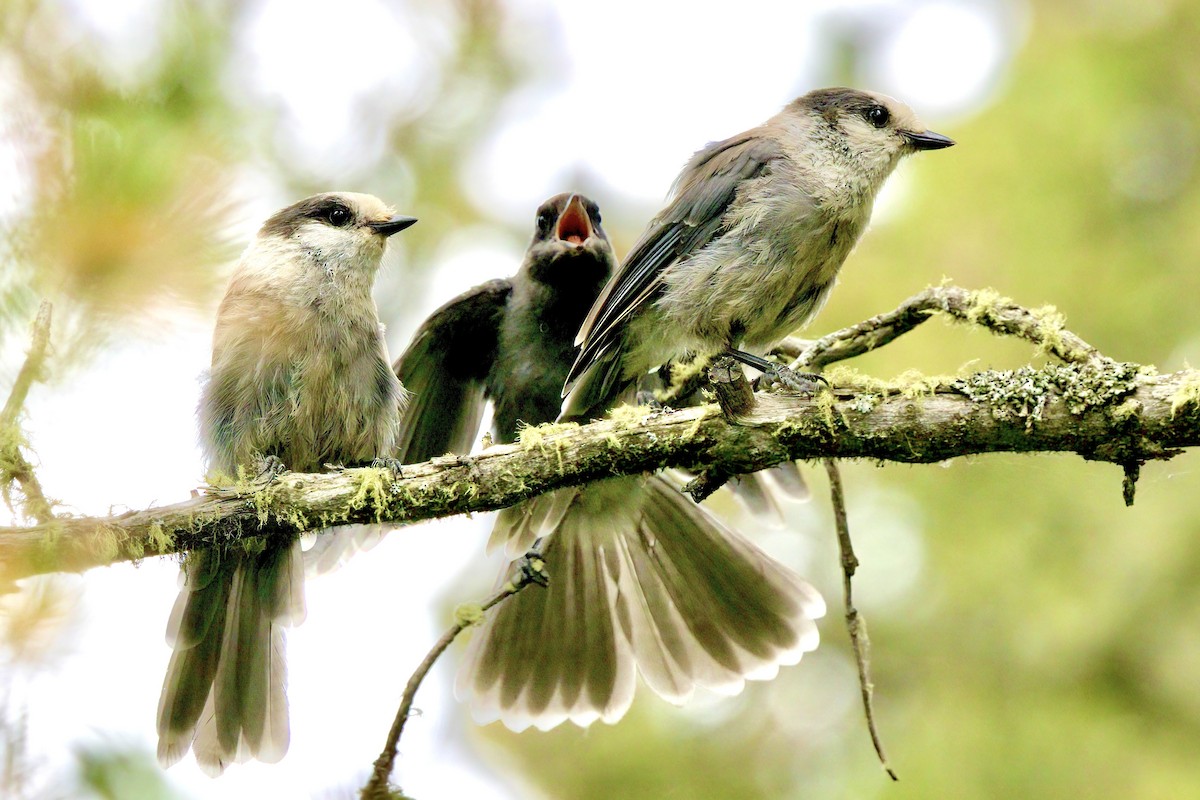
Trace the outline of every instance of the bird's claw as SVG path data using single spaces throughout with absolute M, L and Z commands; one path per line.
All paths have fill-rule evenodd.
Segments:
M 829 382 L 821 375 L 814 373 L 798 373 L 783 365 L 773 364 L 764 372 L 760 381 L 763 388 L 781 387 L 786 390 L 797 394 L 814 395 L 820 390 L 820 383 L 829 388 Z
M 535 548 L 530 550 L 518 561 L 518 569 L 521 582 L 528 583 L 533 583 L 543 587 L 549 587 L 550 577 L 545 567 L 545 562 L 540 551 Z
M 267 455 L 259 458 L 255 463 L 256 479 L 268 483 L 272 482 L 289 470 L 281 459 L 273 455 Z
M 657 398 L 653 391 L 639 390 L 636 395 L 636 404 L 640 406 L 647 406 L 655 410 L 662 410 L 664 407 L 663 403 Z
M 403 477 L 402 464 L 400 460 L 393 457 L 377 457 L 371 463 L 371 467 L 379 469 L 387 469 L 393 472 L 396 477 Z

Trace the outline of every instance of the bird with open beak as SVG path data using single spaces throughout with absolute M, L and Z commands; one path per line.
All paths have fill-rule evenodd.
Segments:
M 553 420 L 558 414 L 560 388 L 575 351 L 573 340 L 578 328 L 614 267 L 614 258 L 595 203 L 582 195 L 561 194 L 547 200 L 538 210 L 535 231 L 519 271 L 510 279 L 488 281 L 445 303 L 424 322 L 394 367 L 412 397 L 399 432 L 398 451 L 401 462 L 412 463 L 449 452 L 468 453 L 475 442 L 487 399 L 494 403 L 493 437 L 500 442 L 514 441 L 519 423 L 536 424 Z
M 356 193 L 328 193 L 313 196 L 278 211 L 266 221 L 236 267 L 218 312 L 210 368 L 204 382 L 199 410 L 201 441 L 214 483 L 248 472 L 251 476 L 282 467 L 314 473 L 329 464 L 361 465 L 392 456 L 406 393 L 391 369 L 371 290 L 389 237 L 417 222 L 396 214 L 378 198 Z M 170 616 L 167 637 L 173 648 L 158 709 L 159 761 L 169 767 L 191 748 L 204 771 L 219 775 L 228 763 L 252 758 L 277 762 L 289 747 L 284 627 L 301 623 L 305 613 L 301 549 L 295 538 L 269 535 L 261 548 L 213 548 L 189 553 L 183 568 L 184 584 Z
M 658 695 L 678 704 L 689 700 L 698 685 L 731 694 L 749 677 L 767 678 L 817 645 L 814 619 L 823 614 L 824 604 L 813 588 L 689 500 L 666 475 L 611 479 L 555 492 L 550 507 L 536 499 L 500 512 L 489 543 L 516 560 L 537 541 L 550 585 L 530 588 L 492 610 L 469 644 L 455 687 L 480 723 L 499 719 L 514 730 L 552 727 L 568 719 L 580 725 L 618 720 L 631 705 L 638 673 Z M 478 286 L 441 307 L 422 325 L 395 368 L 413 397 L 399 434 L 403 461 L 418 461 L 450 451 L 466 454 L 475 440 L 486 398 L 494 403 L 493 437 L 500 442 L 515 441 L 521 426 L 550 422 L 557 417 L 562 384 L 575 357 L 574 336 L 616 263 L 595 202 L 582 196 L 561 194 L 540 206 L 533 236 L 517 275 Z M 516 567 L 512 563 L 500 575 L 503 583 Z

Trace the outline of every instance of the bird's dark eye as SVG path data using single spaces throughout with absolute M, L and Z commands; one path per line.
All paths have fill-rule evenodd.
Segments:
M 330 224 L 335 227 L 345 227 L 352 221 L 353 216 L 349 209 L 337 203 L 337 205 L 333 205 L 326 209 L 323 218 Z
M 545 233 L 549 231 L 555 219 L 555 214 L 550 210 L 543 210 L 538 213 L 537 222 L 538 230 L 543 233 Z
M 882 128 L 887 124 L 890 118 L 890 114 L 887 108 L 881 105 L 873 105 L 865 110 L 864 115 L 865 119 L 877 128 Z

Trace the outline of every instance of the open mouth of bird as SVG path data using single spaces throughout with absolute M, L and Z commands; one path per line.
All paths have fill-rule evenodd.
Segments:
M 559 218 L 556 232 L 557 238 L 580 248 L 592 234 L 591 226 L 586 212 L 582 205 L 576 202 L 571 202 Z

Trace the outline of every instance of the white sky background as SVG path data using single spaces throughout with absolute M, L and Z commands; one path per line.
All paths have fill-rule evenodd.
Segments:
M 993 90 L 1023 31 L 1006 4 L 987 2 L 780 2 L 773 0 L 681 4 L 626 0 L 595 3 L 519 1 L 522 13 L 549 24 L 558 40 L 528 42 L 567 64 L 547 87 L 520 94 L 473 167 L 477 197 L 506 219 L 523 221 L 581 165 L 652 214 L 683 162 L 702 144 L 758 123 L 822 78 L 822 30 L 851 28 L 875 37 L 868 86 L 905 99 L 936 129 L 954 135 L 953 119 L 976 110 Z M 281 764 L 235 766 L 215 782 L 199 772 L 190 756 L 167 773 L 171 782 L 192 798 L 300 797 L 340 787 L 352 795 L 383 744 L 404 680 L 446 624 L 439 598 L 479 599 L 494 571 L 480 559 L 490 517 L 405 528 L 335 574 L 308 583 L 308 621 L 289 633 L 292 748 Z M 128 341 L 64 384 L 35 388 L 28 405 L 28 432 L 41 461 L 39 473 L 48 492 L 83 514 L 177 502 L 202 478 L 194 415 L 200 374 L 207 364 L 211 321 L 184 318 L 149 341 Z M 66 767 L 73 745 L 119 744 L 154 750 L 157 696 L 170 651 L 162 638 L 177 588 L 176 563 L 161 559 L 54 579 L 80 597 L 65 656 L 54 669 L 14 677 L 9 687 L 27 704 L 31 753 L 46 767 Z M 373 0 L 298 2 L 267 1 L 247 32 L 251 91 L 286 104 L 290 125 L 282 133 L 317 160 L 370 152 L 372 142 L 348 144 L 352 104 L 376 90 L 417 91 L 402 74 L 417 67 L 402 56 L 416 36 L 403 13 Z M 434 671 L 416 701 L 425 714 L 409 722 L 396 776 L 408 793 L 426 800 L 445 797 L 504 798 L 517 796 L 464 741 L 462 718 L 450 700 L 453 661 L 447 658 Z M 466 233 L 441 264 L 423 308 L 431 310 L 456 291 L 515 269 L 515 255 L 499 243 Z M 73 0 L 99 41 L 135 63 L 157 4 L 151 0 Z M 293 63 L 312 57 L 319 38 L 321 58 L 340 67 L 331 83 L 289 83 Z M 257 218 L 245 220 L 247 234 L 280 203 L 273 197 L 250 203 Z M 10 186 L 11 156 L 0 148 L 0 183 Z M 608 113 L 578 115 L 582 101 Z M 459 570 L 475 563 L 473 584 Z M 875 224 L 887 224 L 885 199 Z M 891 191 L 904 190 L 904 174 Z

